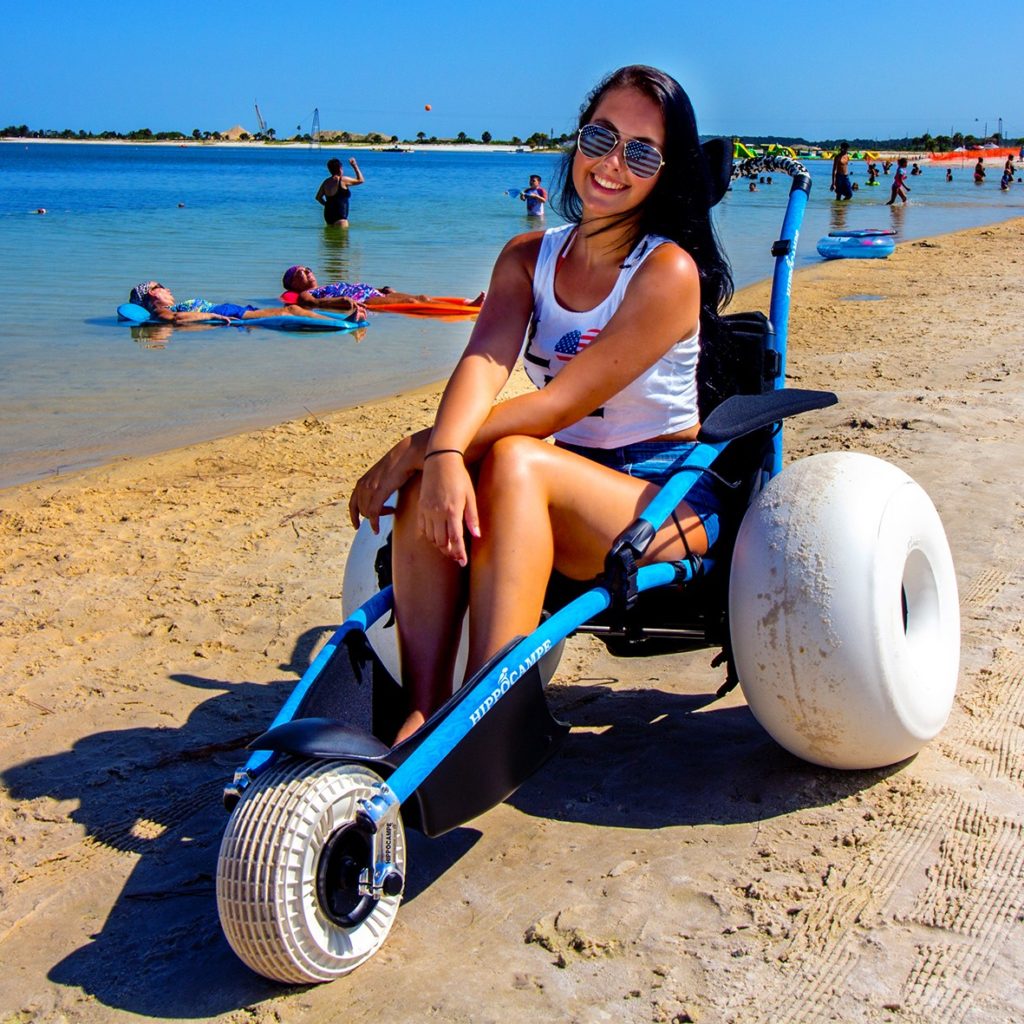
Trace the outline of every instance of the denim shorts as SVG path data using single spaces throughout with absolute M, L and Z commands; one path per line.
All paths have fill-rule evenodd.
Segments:
M 644 441 L 620 447 L 607 449 L 584 447 L 558 441 L 558 446 L 633 477 L 662 486 L 679 470 L 687 457 L 697 446 L 697 442 L 677 441 Z M 729 488 L 710 473 L 694 468 L 691 472 L 699 476 L 684 500 L 704 524 L 713 515 L 726 522 L 732 519 L 730 506 L 734 504 Z

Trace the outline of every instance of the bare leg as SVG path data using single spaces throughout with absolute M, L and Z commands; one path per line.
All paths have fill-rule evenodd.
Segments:
M 386 305 L 400 303 L 423 303 L 432 301 L 432 297 L 424 294 L 414 294 L 397 291 L 389 286 L 379 289 L 383 295 L 368 298 L 364 301 L 364 305 Z M 474 299 L 468 300 L 466 304 L 477 306 L 482 305 L 486 293 L 480 292 Z
M 319 318 L 323 318 L 314 311 L 295 304 L 290 304 L 282 307 L 275 307 L 246 311 L 242 318 L 247 320 L 287 315 Z
M 417 526 L 416 515 L 421 477 L 416 476 L 401 490 L 393 530 L 393 578 L 403 683 L 409 693 L 409 716 L 396 737 L 396 742 L 416 731 L 426 719 L 450 694 L 460 630 L 466 603 L 466 572 L 425 540 Z
M 513 637 L 531 632 L 538 623 L 547 582 L 552 567 L 575 579 L 588 579 L 602 570 L 606 553 L 615 537 L 631 522 L 658 490 L 656 486 L 604 467 L 585 458 L 529 437 L 507 437 L 496 443 L 483 463 L 477 490 L 482 537 L 474 542 L 471 562 L 469 675 Z M 672 521 L 658 532 L 645 557 L 646 562 L 684 558 L 687 552 Z M 691 551 L 702 554 L 708 545 L 704 528 L 685 501 L 679 505 L 678 517 Z
M 401 303 L 421 303 L 430 301 L 430 297 L 426 295 L 414 295 L 389 289 L 380 296 L 373 296 L 364 300 L 364 305 L 387 305 Z

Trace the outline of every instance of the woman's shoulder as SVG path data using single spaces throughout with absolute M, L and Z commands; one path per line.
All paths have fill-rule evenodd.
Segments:
M 526 232 L 512 237 L 505 245 L 501 254 L 501 259 L 523 260 L 534 264 L 539 253 L 547 231 L 536 231 Z
M 688 251 L 675 241 L 665 236 L 651 234 L 642 239 L 636 250 L 634 258 L 641 262 L 641 268 L 647 275 L 670 276 L 678 278 L 688 278 L 697 274 L 696 263 Z
M 662 239 L 661 243 L 650 249 L 633 274 L 630 291 L 643 303 L 658 302 L 666 299 L 677 304 L 681 298 L 690 297 L 699 303 L 700 279 L 698 268 L 692 256 L 679 244 L 669 239 Z

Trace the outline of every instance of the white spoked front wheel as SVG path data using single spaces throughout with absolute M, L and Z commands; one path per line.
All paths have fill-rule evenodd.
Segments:
M 370 958 L 383 943 L 396 916 L 402 893 L 370 897 L 360 885 L 360 873 L 374 871 L 373 842 L 355 823 L 359 800 L 372 796 L 380 777 L 362 766 L 288 759 L 249 786 L 229 820 L 218 858 L 216 892 L 220 921 L 231 947 L 250 968 L 268 978 L 289 983 L 326 982 L 349 972 Z M 399 815 L 383 824 L 378 843 L 399 878 L 405 878 L 406 840 Z
M 739 531 L 731 571 L 729 600 L 731 641 L 743 692 L 755 717 L 777 742 L 801 758 L 830 767 L 854 769 L 888 766 L 914 754 L 943 728 L 952 707 L 958 674 L 960 642 L 958 600 L 953 561 L 939 517 L 925 491 L 897 467 L 866 454 L 839 452 L 813 456 L 794 463 L 773 479 L 749 508 Z

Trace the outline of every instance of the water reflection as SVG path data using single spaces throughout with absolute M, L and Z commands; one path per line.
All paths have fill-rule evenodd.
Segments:
M 349 241 L 350 243 L 349 229 L 325 225 L 321 234 L 320 256 L 317 262 L 319 266 L 313 269 L 321 283 L 354 280 L 350 275 Z
M 175 333 L 197 332 L 224 329 L 224 324 L 206 323 L 177 324 L 167 323 L 147 323 L 130 327 L 131 338 L 143 348 L 154 350 L 160 350 L 164 349 Z
M 843 201 L 836 201 L 831 204 L 829 212 L 829 224 L 830 230 L 842 230 L 846 228 L 849 208 L 849 202 Z

